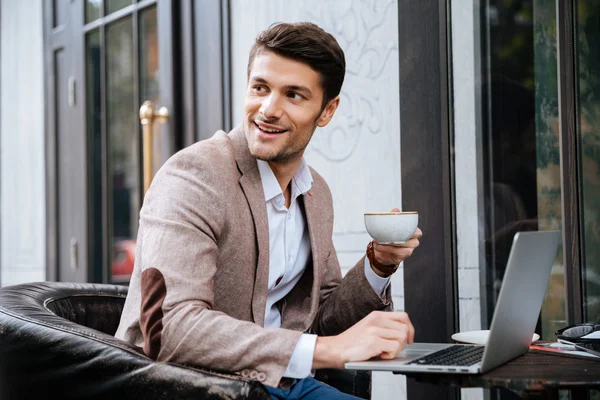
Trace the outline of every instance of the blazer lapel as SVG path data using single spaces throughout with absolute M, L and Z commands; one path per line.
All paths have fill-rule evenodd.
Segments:
M 260 326 L 264 326 L 265 311 L 268 289 L 269 261 L 269 241 L 268 220 L 262 185 L 259 172 L 256 161 L 249 152 L 245 134 L 242 128 L 238 126 L 231 131 L 230 135 L 237 161 L 238 167 L 242 175 L 239 182 L 246 198 L 253 218 L 258 249 L 258 259 L 252 298 L 252 310 L 254 322 Z
M 302 196 L 311 246 L 312 262 L 312 275 L 305 272 L 298 284 L 304 287 L 306 293 L 310 293 L 311 302 L 310 313 L 309 317 L 304 320 L 304 329 L 306 332 L 310 327 L 318 309 L 320 292 L 320 287 L 319 277 L 321 276 L 319 271 L 320 265 L 319 259 L 320 255 L 320 247 L 323 242 L 320 226 L 320 214 L 318 204 L 318 194 Z

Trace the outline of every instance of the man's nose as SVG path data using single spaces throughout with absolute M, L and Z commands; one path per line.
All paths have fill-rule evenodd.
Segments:
M 267 119 L 279 119 L 282 115 L 282 108 L 280 103 L 280 99 L 278 95 L 273 92 L 264 98 L 259 111 Z

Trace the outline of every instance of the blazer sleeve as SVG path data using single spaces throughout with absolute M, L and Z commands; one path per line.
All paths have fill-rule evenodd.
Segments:
M 209 369 L 238 373 L 258 380 L 269 386 L 277 387 L 290 359 L 301 333 L 284 329 L 266 329 L 252 322 L 238 320 L 212 309 L 214 297 L 213 288 L 214 277 L 217 270 L 218 242 L 224 226 L 225 204 L 219 189 L 219 165 L 212 164 L 204 168 L 190 155 L 180 153 L 169 160 L 157 174 L 145 198 L 140 215 L 136 268 L 142 268 L 139 289 L 141 293 L 140 326 L 144 341 L 144 352 L 150 357 L 160 361 L 180 363 Z
M 320 303 L 319 310 L 311 329 L 313 333 L 322 336 L 336 335 L 346 330 L 373 311 L 393 311 L 393 305 L 390 284 L 387 289 L 383 298 L 373 290 L 364 273 L 364 255 L 351 270 L 341 280 L 341 272 L 336 253 L 332 245 L 332 251 L 326 262 L 325 278 L 321 286 Z

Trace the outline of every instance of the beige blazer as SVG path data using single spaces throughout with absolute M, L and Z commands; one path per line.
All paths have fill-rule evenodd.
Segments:
M 314 182 L 310 193 L 301 197 L 305 211 L 313 259 L 295 288 L 278 304 L 282 317 L 282 328 L 263 329 L 269 269 L 269 237 L 266 204 L 256 160 L 249 153 L 243 128 L 237 127 L 228 134 L 222 131 L 175 154 L 157 173 L 145 197 L 141 211 L 134 270 L 119 327 L 115 336 L 139 345 L 148 356 L 158 360 L 235 373 L 274 387 L 278 386 L 301 333 L 310 332 L 320 335 L 333 335 L 342 332 L 373 310 L 392 310 L 391 289 L 387 290 L 385 300 L 373 291 L 364 274 L 364 257 L 342 278 L 338 260 L 332 241 L 333 211 L 331 194 L 323 178 L 311 169 Z

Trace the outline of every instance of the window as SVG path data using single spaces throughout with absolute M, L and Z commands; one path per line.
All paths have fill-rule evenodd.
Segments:
M 582 240 L 583 246 L 582 268 L 583 296 L 583 318 L 587 321 L 600 321 L 600 3 L 594 0 L 578 0 L 576 4 L 575 32 L 576 70 L 575 82 L 576 112 L 576 129 L 580 142 L 580 174 L 582 204 L 581 223 L 583 234 Z

